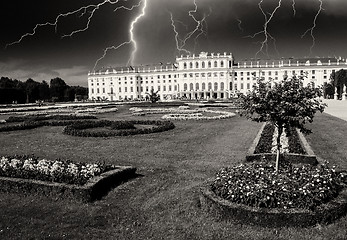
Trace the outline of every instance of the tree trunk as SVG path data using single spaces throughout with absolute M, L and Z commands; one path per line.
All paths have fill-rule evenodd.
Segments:
M 276 167 L 275 171 L 278 172 L 279 166 L 280 155 L 281 143 L 281 136 L 283 132 L 283 128 L 282 126 L 278 126 L 277 128 L 278 132 L 277 140 L 277 144 L 276 159 Z

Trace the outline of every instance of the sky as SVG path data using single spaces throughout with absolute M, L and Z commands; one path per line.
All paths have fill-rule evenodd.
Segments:
M 103 67 L 155 64 L 161 62 L 174 62 L 176 56 L 206 52 L 232 53 L 236 61 L 253 58 L 266 59 L 316 57 L 347 57 L 347 0 L 194 0 L 51 0 L 37 0 L 33 1 L 23 0 L 10 0 L 1 2 L 0 15 L 0 76 L 26 81 L 29 77 L 37 81 L 49 81 L 53 78 L 60 77 L 69 85 L 87 86 L 87 76 L 89 71 L 97 70 Z

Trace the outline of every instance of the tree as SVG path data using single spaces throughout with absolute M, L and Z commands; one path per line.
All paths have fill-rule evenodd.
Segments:
M 280 156 L 281 142 L 280 138 L 285 128 L 287 136 L 289 135 L 289 129 L 292 127 L 298 128 L 301 132 L 308 133 L 312 132 L 304 126 L 308 122 L 312 122 L 315 114 L 318 111 L 323 112 L 326 105 L 321 103 L 318 98 L 321 96 L 321 89 L 308 85 L 307 87 L 303 87 L 302 81 L 304 77 L 295 77 L 276 83 L 271 87 L 270 83 L 266 82 L 262 79 L 258 79 L 258 84 L 254 86 L 253 91 L 246 95 L 242 96 L 240 101 L 241 113 L 251 120 L 258 122 L 270 122 L 278 129 L 278 135 L 276 141 L 277 146 L 276 163 L 276 172 L 278 168 Z
M 149 100 L 152 102 L 150 103 L 155 103 L 160 100 L 160 94 L 159 96 L 158 91 L 155 92 L 153 88 L 152 88 L 150 92 L 151 93 L 146 93 L 149 98 Z
M 331 74 L 330 78 L 334 87 L 338 89 L 338 95 L 341 95 L 343 93 L 343 89 L 347 84 L 347 70 L 341 69 L 340 70 Z
M 60 78 L 53 78 L 55 79 L 51 79 L 50 84 L 50 94 L 52 98 L 58 101 L 63 101 L 64 99 L 65 91 L 68 87 L 68 86 L 65 82 L 65 81 Z

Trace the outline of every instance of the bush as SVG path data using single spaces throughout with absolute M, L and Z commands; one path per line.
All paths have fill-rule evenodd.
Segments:
M 40 116 L 34 115 L 32 116 L 11 116 L 5 121 L 8 122 L 15 122 L 34 121 L 53 120 L 59 120 L 57 121 L 66 120 L 73 120 L 92 119 L 98 119 L 94 116 L 88 115 L 46 115 Z
M 114 121 L 103 120 L 99 121 L 86 121 L 82 122 L 74 123 L 64 128 L 63 133 L 74 136 L 85 137 L 103 137 L 124 136 L 140 134 L 147 134 L 165 131 L 172 129 L 175 127 L 173 123 L 169 121 Z M 137 124 L 140 125 L 155 125 L 155 127 L 147 128 L 130 128 Z M 110 127 L 110 130 L 90 131 L 87 129 L 96 128 L 101 128 L 104 127 Z M 116 130 L 117 131 L 112 131 L 113 126 L 121 127 Z M 123 129 L 126 127 L 131 127 L 129 128 Z
M 334 167 L 330 168 L 326 163 L 316 167 L 309 165 L 303 165 L 293 166 L 287 163 L 282 165 L 277 173 L 275 167 L 271 164 L 263 162 L 258 163 L 244 164 L 238 166 L 221 169 L 218 173 L 216 177 L 211 185 L 211 189 L 214 193 L 222 198 L 232 202 L 259 208 L 278 208 L 283 209 L 294 208 L 314 210 L 318 206 L 331 200 L 337 196 L 342 188 L 343 184 L 341 179 L 345 179 L 344 173 L 336 173 Z

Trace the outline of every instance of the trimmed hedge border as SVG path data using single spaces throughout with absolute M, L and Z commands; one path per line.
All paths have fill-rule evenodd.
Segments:
M 200 189 L 200 201 L 202 210 L 210 214 L 215 218 L 219 220 L 226 220 L 236 224 L 242 224 L 257 225 L 265 227 L 306 227 L 313 226 L 317 224 L 328 224 L 341 217 L 347 213 L 347 189 L 342 190 L 336 198 L 325 204 L 323 204 L 313 211 L 301 209 L 293 209 L 289 210 L 285 209 L 275 209 L 255 208 L 240 204 L 233 203 L 229 201 L 225 200 L 218 196 L 210 189 L 209 184 L 211 180 L 208 180 Z
M 7 120 L 6 118 L 6 122 L 10 123 L 11 122 L 16 122 L 35 121 L 54 120 L 64 121 L 65 120 L 80 120 L 93 119 L 97 119 L 97 117 L 96 116 L 88 115 L 36 115 L 32 116 L 10 116 Z
M 317 165 L 318 163 L 317 158 L 302 133 L 297 129 L 296 130 L 297 134 L 300 141 L 301 146 L 307 154 L 303 154 L 291 153 L 282 154 L 281 157 L 284 160 L 289 162 L 293 164 L 301 163 L 306 164 Z M 276 154 L 270 153 L 256 153 L 256 150 L 263 133 L 264 128 L 266 127 L 266 123 L 264 123 L 260 129 L 257 135 L 248 151 L 247 155 L 246 156 L 246 161 L 257 161 L 264 160 L 275 161 L 276 157 Z
M 175 128 L 175 126 L 172 122 L 168 121 L 126 121 L 114 121 L 102 120 L 100 121 L 89 121 L 74 123 L 65 127 L 63 131 L 64 134 L 81 137 L 105 137 L 124 136 L 142 134 L 147 134 L 161 132 L 170 130 Z M 145 129 L 120 129 L 117 131 L 100 131 L 96 132 L 96 131 L 92 132 L 87 130 L 89 128 L 108 127 L 112 127 L 113 125 L 117 125 L 118 122 L 122 122 L 131 124 L 148 125 L 156 125 L 156 127 L 149 128 Z
M 2 192 L 21 193 L 27 195 L 37 194 L 56 199 L 67 199 L 82 202 L 91 202 L 100 198 L 107 194 L 108 191 L 114 187 L 131 178 L 135 177 L 136 168 L 131 166 L 113 166 L 115 169 L 103 173 L 91 179 L 85 184 L 81 186 L 77 185 L 60 183 L 49 182 L 37 180 L 26 179 L 18 178 L 0 177 L 0 191 Z

